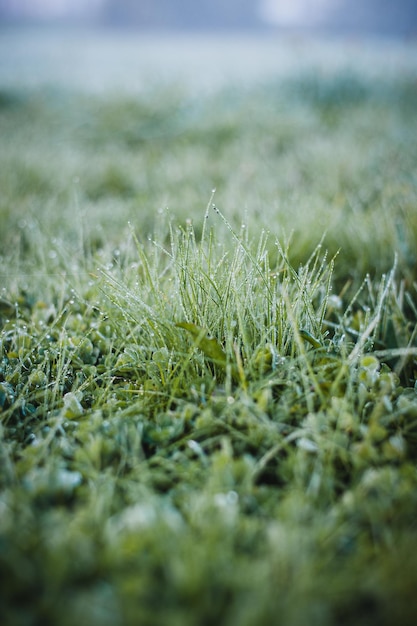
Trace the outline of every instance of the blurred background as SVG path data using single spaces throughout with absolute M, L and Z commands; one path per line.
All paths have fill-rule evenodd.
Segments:
M 99 249 L 113 232 L 123 243 L 127 221 L 138 225 L 145 235 L 153 232 L 158 215 L 164 216 L 166 207 L 182 220 L 204 211 L 212 189 L 217 188 L 216 201 L 234 225 L 253 219 L 257 227 L 276 225 L 283 233 L 294 233 L 291 253 L 299 259 L 328 232 L 326 241 L 331 254 L 342 247 L 349 270 L 352 257 L 359 276 L 370 270 L 362 250 L 372 250 L 372 262 L 385 272 L 392 267 L 392 249 L 402 250 L 403 258 L 415 259 L 416 170 L 417 0 L 0 0 L 0 245 L 0 262 L 6 243 L 11 254 L 19 254 L 20 236 L 30 250 L 38 222 L 49 239 L 65 250 L 71 237 L 77 247 L 81 231 Z
M 366 34 L 412 38 L 417 35 L 417 0 L 229 0 L 225 2 L 221 0 L 126 0 L 27 0 L 0 0 L 0 24 L 62 23 L 82 25 L 157 30 L 304 30 L 348 34 Z

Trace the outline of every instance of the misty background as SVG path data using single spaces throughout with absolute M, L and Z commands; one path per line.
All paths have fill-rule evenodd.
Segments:
M 97 27 L 112 27 L 156 31 L 185 31 L 242 30 L 251 31 L 274 30 L 308 30 L 329 33 L 375 35 L 414 38 L 417 34 L 417 0 L 227 0 L 122 0 L 22 0 L 0 0 L 0 24 L 4 26 L 26 24 L 48 24 L 85 25 Z

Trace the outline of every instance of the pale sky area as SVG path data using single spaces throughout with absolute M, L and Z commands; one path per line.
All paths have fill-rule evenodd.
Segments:
M 294 26 L 305 23 L 306 20 L 312 24 L 319 20 L 329 6 L 338 2 L 338 0 L 259 0 L 260 15 L 265 21 L 284 26 Z M 81 17 L 94 15 L 98 8 L 103 5 L 105 0 L 8 0 L 7 4 L 13 13 L 23 16 L 48 19 L 53 19 L 69 17 Z

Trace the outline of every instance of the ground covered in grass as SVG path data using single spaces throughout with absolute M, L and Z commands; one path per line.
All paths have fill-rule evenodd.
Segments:
M 416 285 L 417 203 L 417 86 L 415 74 L 371 75 L 348 65 L 337 71 L 305 72 L 250 88 L 230 87 L 206 96 L 167 86 L 134 95 L 94 95 L 61 90 L 3 89 L 0 95 L 1 280 L 0 309 L 0 589 L 2 624 L 176 625 L 217 624 L 245 626 L 279 623 L 289 625 L 414 624 L 417 607 L 417 391 Z

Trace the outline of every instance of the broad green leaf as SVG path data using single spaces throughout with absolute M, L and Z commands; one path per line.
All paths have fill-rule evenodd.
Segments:
M 302 328 L 299 332 L 300 336 L 309 343 L 315 348 L 318 349 L 323 347 L 321 343 L 312 335 L 307 331 L 303 329 Z
M 226 354 L 218 341 L 214 338 L 209 336 L 208 330 L 192 323 L 180 322 L 175 325 L 186 330 L 194 337 L 197 346 L 202 350 L 204 354 L 214 362 L 224 367 L 226 366 Z

